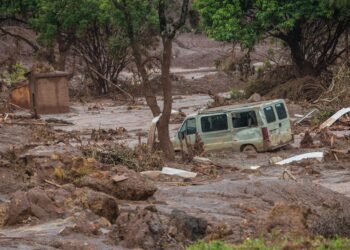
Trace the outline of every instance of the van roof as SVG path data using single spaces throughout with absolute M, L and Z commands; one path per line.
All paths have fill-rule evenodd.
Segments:
M 207 109 L 208 110 L 199 111 L 198 114 L 207 114 L 221 112 L 226 112 L 231 111 L 235 109 L 254 108 L 258 108 L 266 104 L 273 104 L 281 102 L 285 102 L 284 101 L 283 99 L 274 99 L 276 100 L 272 100 L 257 102 L 249 103 L 230 105 L 224 106 Z

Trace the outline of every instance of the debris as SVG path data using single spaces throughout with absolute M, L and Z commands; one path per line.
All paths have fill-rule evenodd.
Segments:
M 46 180 L 43 181 L 54 186 L 58 188 L 62 188 L 62 186 L 52 181 L 44 179 Z
M 311 136 L 309 131 L 306 131 L 306 132 L 303 138 L 300 143 L 300 147 L 302 148 L 306 148 L 313 147 L 314 145 L 313 140 Z
M 269 163 L 272 164 L 276 164 L 278 162 L 283 160 L 281 157 L 277 156 L 273 157 L 272 156 L 269 160 Z
M 73 123 L 62 119 L 52 118 L 47 119 L 45 120 L 46 122 L 52 124 L 53 122 L 54 126 L 56 124 L 63 124 L 70 125 L 74 125 Z
M 313 152 L 309 153 L 306 153 L 294 156 L 278 162 L 275 164 L 279 165 L 283 165 L 291 163 L 295 161 L 301 161 L 301 160 L 314 158 L 320 161 L 322 161 L 324 154 L 323 152 Z
M 253 170 L 256 170 L 260 168 L 261 166 L 256 165 L 254 166 L 250 166 L 249 168 Z
M 164 174 L 171 175 L 176 175 L 185 178 L 193 178 L 197 176 L 197 173 L 187 171 L 179 169 L 171 168 L 167 167 L 163 167 L 162 169 L 162 173 Z
M 282 174 L 282 179 L 284 180 L 291 179 L 297 182 L 297 179 L 286 169 L 285 169 Z
M 193 161 L 197 163 L 213 164 L 213 162 L 208 158 L 196 156 L 194 158 L 193 156 Z
M 323 123 L 320 125 L 320 129 L 325 129 L 323 128 L 329 127 L 333 124 L 341 117 L 347 113 L 349 113 L 350 112 L 350 108 L 344 108 L 340 110 L 334 114 L 328 119 Z
M 314 112 L 318 111 L 318 109 L 314 109 L 308 113 L 304 116 L 295 114 L 296 117 L 301 116 L 301 120 L 300 118 L 296 123 L 297 124 L 299 124 L 306 119 L 311 118 L 311 116 Z
M 124 175 L 114 175 L 113 177 L 112 175 L 112 180 L 115 182 L 120 182 L 128 179 L 128 176 Z

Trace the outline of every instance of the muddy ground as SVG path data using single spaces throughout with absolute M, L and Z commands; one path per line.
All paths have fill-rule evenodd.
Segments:
M 189 244 L 199 239 L 222 239 L 233 243 L 276 230 L 297 235 L 326 233 L 331 234 L 348 234 L 346 222 L 341 231 L 337 231 L 327 222 L 336 215 L 342 221 L 349 217 L 350 194 L 347 155 L 339 155 L 338 160 L 327 156 L 323 162 L 310 160 L 285 166 L 272 165 L 269 161 L 275 157 L 287 158 L 300 153 L 316 151 L 329 152 L 330 148 L 323 143 L 316 147 L 301 148 L 300 143 L 305 131 L 310 127 L 306 124 L 295 128 L 295 143 L 274 152 L 262 153 L 216 152 L 205 155 L 212 163 L 183 162 L 178 154 L 176 162 L 168 162 L 152 165 L 154 170 L 166 166 L 191 170 L 199 174 L 194 180 L 162 175 L 147 177 L 126 167 L 139 171 L 126 161 L 114 160 L 112 165 L 108 159 L 95 157 L 98 153 L 86 155 L 86 147 L 118 151 L 120 143 L 138 149 L 139 137 L 145 143 L 151 117 L 150 113 L 141 98 L 138 105 L 117 105 L 111 101 L 103 100 L 85 104 L 73 104 L 69 114 L 41 116 L 42 120 L 53 118 L 73 123 L 62 126 L 20 125 L 2 124 L 0 132 L 1 165 L 0 224 L 0 246 L 9 249 L 167 249 L 183 249 Z M 205 95 L 181 96 L 176 97 L 174 107 L 188 114 L 205 107 L 211 99 Z M 308 111 L 300 105 L 289 103 L 291 118 L 296 114 L 304 114 Z M 349 142 L 340 136 L 334 140 L 343 148 L 348 148 Z M 136 155 L 143 161 L 154 158 L 153 154 Z M 173 133 L 180 125 L 179 121 L 171 126 Z M 316 145 L 319 138 L 313 133 Z M 256 169 L 251 166 L 261 166 Z
M 295 143 L 273 152 L 263 153 L 217 152 L 204 155 L 212 162 L 183 161 L 180 154 L 175 162 L 163 162 L 159 154 L 150 152 L 139 144 L 145 143 L 152 116 L 143 98 L 139 98 L 132 104 L 118 100 L 100 99 L 87 102 L 72 102 L 70 113 L 57 115 L 42 115 L 40 121 L 31 119 L 10 119 L 6 122 L 26 123 L 26 125 L 0 123 L 0 248 L 7 249 L 184 249 L 190 244 L 200 239 L 208 240 L 221 239 L 230 242 L 238 242 L 247 238 L 277 231 L 299 235 L 349 236 L 350 228 L 348 208 L 350 204 L 350 196 L 348 152 L 343 152 L 334 157 L 330 147 L 343 150 L 349 148 L 349 142 L 344 135 L 344 129 L 332 138 L 334 146 L 329 145 L 330 138 L 311 131 L 316 143 L 304 147 L 299 146 L 306 131 L 312 128 L 310 122 L 293 127 Z M 207 94 L 209 90 L 225 98 L 232 88 L 244 88 L 245 84 L 233 76 L 222 72 L 217 72 L 213 62 L 226 56 L 231 50 L 231 45 L 211 41 L 201 36 L 189 34 L 178 37 L 174 44 L 174 58 L 172 71 L 177 78 L 173 81 L 175 97 L 173 109 L 182 111 L 187 115 L 207 107 L 212 100 Z M 324 161 L 310 160 L 283 166 L 271 164 L 271 159 L 284 159 L 301 153 L 319 151 L 327 153 Z M 199 173 L 194 179 L 177 177 L 160 174 L 139 174 L 144 170 L 159 170 L 165 166 L 183 169 Z M 295 114 L 305 115 L 311 108 L 306 105 L 287 102 L 292 122 L 296 120 Z M 30 53 L 17 54 L 28 67 L 32 63 Z M 253 62 L 259 62 L 265 47 L 257 48 L 253 56 Z M 179 127 L 182 119 L 173 119 L 170 129 L 173 135 Z M 54 117 L 56 125 L 41 125 Z M 14 111 L 16 115 L 27 116 L 27 112 Z

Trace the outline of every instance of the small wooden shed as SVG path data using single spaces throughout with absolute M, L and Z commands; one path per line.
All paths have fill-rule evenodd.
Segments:
M 11 102 L 21 107 L 25 108 L 29 108 L 36 114 L 47 114 L 64 113 L 69 112 L 69 97 L 68 82 L 70 74 L 65 72 L 60 72 L 38 73 L 31 72 L 26 75 L 29 79 L 29 84 L 17 87 L 11 93 Z
M 64 113 L 69 112 L 69 98 L 68 81 L 70 74 L 63 72 L 52 72 L 48 73 L 31 73 L 29 86 L 31 95 L 31 102 L 34 113 L 41 114 L 45 114 Z

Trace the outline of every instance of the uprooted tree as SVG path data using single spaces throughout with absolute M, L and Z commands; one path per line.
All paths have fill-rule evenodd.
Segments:
M 211 37 L 218 40 L 239 42 L 246 47 L 251 47 L 261 40 L 267 37 L 274 37 L 280 39 L 289 47 L 292 59 L 298 70 L 301 76 L 308 75 L 317 76 L 330 65 L 334 63 L 346 50 L 346 46 L 339 46 L 350 24 L 350 6 L 346 4 L 339 7 L 339 5 L 332 5 L 330 0 L 326 0 L 304 1 L 305 0 L 290 1 L 282 0 L 231 0 L 227 1 L 205 0 L 196 0 L 195 5 L 201 14 L 203 23 L 206 31 Z
M 120 12 L 122 16 L 115 16 L 125 28 L 128 35 L 129 40 L 136 67 L 141 79 L 142 91 L 147 103 L 151 110 L 154 117 L 160 116 L 157 126 L 159 143 L 162 150 L 167 158 L 171 160 L 174 159 L 174 152 L 169 133 L 169 123 L 172 107 L 172 84 L 170 78 L 170 68 L 172 57 L 172 43 L 177 31 L 184 25 L 186 20 L 189 6 L 189 0 L 182 0 L 180 5 L 175 1 L 169 1 L 159 0 L 155 1 L 139 0 L 132 1 L 122 0 L 113 0 L 114 5 Z M 164 100 L 163 110 L 160 109 L 155 94 L 152 90 L 146 66 L 147 59 L 144 55 L 145 49 L 145 35 L 147 35 L 147 40 L 151 40 L 154 37 L 160 37 L 163 48 L 161 58 L 161 82 Z

